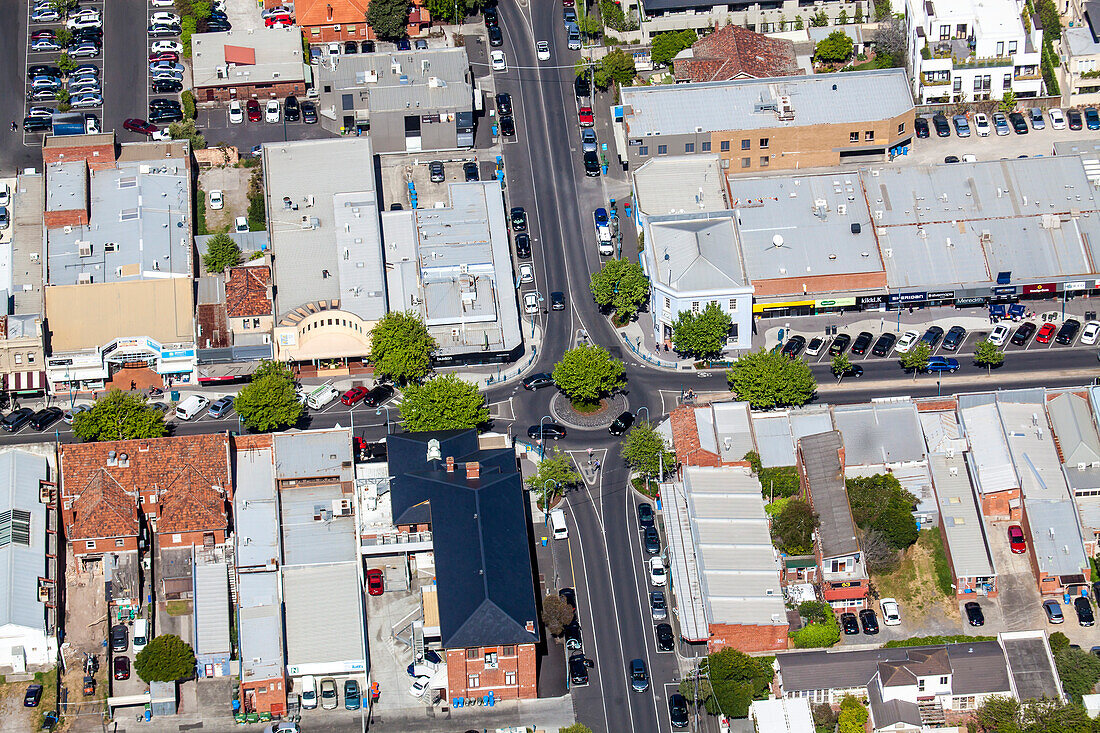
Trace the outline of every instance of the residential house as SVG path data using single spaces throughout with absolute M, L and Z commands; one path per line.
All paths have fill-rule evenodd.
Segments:
M 260 333 L 269 335 L 273 325 L 271 271 L 266 264 L 233 267 L 228 270 L 225 286 L 226 292 L 226 306 L 229 330 L 236 336 Z
M 621 7 L 627 19 L 639 21 L 641 40 L 646 43 L 651 42 L 654 35 L 662 32 L 692 29 L 701 34 L 727 25 L 744 26 L 749 30 L 770 33 L 794 30 L 799 22 L 804 26 L 810 26 L 812 18 L 823 13 L 827 25 L 840 25 L 842 17 L 850 22 L 858 18 L 869 19 L 874 15 L 873 3 L 866 0 L 820 0 L 812 5 L 796 0 L 786 0 L 765 4 L 743 0 L 719 3 L 711 0 L 624 0 Z
M 326 42 L 370 39 L 376 37 L 365 21 L 369 0 L 297 0 L 293 6 L 293 17 L 305 36 L 307 42 L 313 44 Z M 410 4 L 409 20 L 405 33 L 410 37 L 420 36 L 430 28 L 431 17 L 422 0 L 413 0 Z M 265 0 L 265 7 L 285 6 L 281 0 Z
M 196 314 L 198 348 L 198 379 L 201 384 L 212 384 L 247 379 L 263 360 L 271 360 L 273 353 L 272 332 L 273 328 L 271 270 L 265 259 L 230 269 L 226 273 L 208 274 L 198 278 Z M 266 233 L 235 234 L 235 239 L 245 240 L 242 244 L 254 244 L 258 238 L 262 248 L 267 249 Z M 244 251 L 257 251 L 241 246 Z M 201 249 L 203 243 L 197 242 L 197 247 Z
M 301 28 L 295 26 L 279 28 L 264 28 L 208 33 L 196 33 L 191 36 L 191 67 L 194 91 L 197 100 L 206 102 L 257 99 L 261 105 L 272 99 L 280 101 L 291 95 L 303 96 L 306 90 L 306 80 L 311 78 L 308 59 L 304 56 Z
M 674 75 L 677 82 L 705 82 L 752 78 L 770 78 L 803 74 L 797 63 L 793 41 L 770 37 L 731 23 L 703 36 L 690 48 L 680 52 L 673 60 Z

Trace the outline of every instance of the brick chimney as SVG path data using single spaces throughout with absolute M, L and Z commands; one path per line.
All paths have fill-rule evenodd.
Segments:
M 466 479 L 478 479 L 480 474 L 480 467 L 478 462 L 468 462 L 465 464 L 466 472 Z
M 455 466 L 455 460 L 453 456 L 448 456 L 446 459 L 446 471 L 453 474 Z

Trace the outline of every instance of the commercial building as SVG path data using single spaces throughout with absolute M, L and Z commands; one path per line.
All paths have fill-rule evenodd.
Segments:
M 1100 101 L 1100 4 L 1094 0 L 1086 0 L 1082 5 L 1081 22 L 1071 24 L 1063 30 L 1062 43 L 1062 52 L 1064 75 L 1070 106 L 1094 104 Z
M 293 5 L 293 18 L 309 43 L 355 40 L 363 40 L 374 38 L 374 34 L 366 22 L 366 13 L 369 4 L 368 0 L 297 0 Z M 413 37 L 423 34 L 430 26 L 430 13 L 421 0 L 413 0 L 410 4 L 409 20 L 406 29 L 406 35 Z M 265 7 L 286 7 L 281 0 L 265 0 Z
M 830 26 L 838 24 L 842 12 L 846 19 L 871 18 L 874 13 L 873 3 L 862 0 L 847 1 L 823 0 L 811 5 L 795 0 L 786 0 L 765 4 L 743 0 L 732 2 L 717 3 L 713 0 L 623 0 L 622 9 L 627 18 L 639 21 L 642 41 L 648 43 L 654 35 L 662 32 L 692 29 L 701 34 L 713 29 L 728 25 L 745 26 L 750 30 L 766 33 L 794 30 L 799 19 L 803 26 L 811 26 L 811 17 L 823 12 Z
M 636 168 L 654 156 L 716 153 L 729 173 L 745 173 L 885 160 L 912 140 L 914 111 L 911 91 L 903 68 L 880 70 L 772 78 L 623 88 L 613 127 L 619 160 Z
M 208 273 L 198 278 L 196 285 L 196 331 L 199 384 L 206 384 L 247 379 L 264 359 L 270 360 L 274 352 L 272 333 L 274 324 L 271 269 L 266 260 L 260 259 L 221 273 Z M 196 238 L 196 249 L 203 252 L 205 243 Z M 263 242 L 266 250 L 266 232 L 262 232 Z M 237 234 L 236 239 L 243 239 L 248 235 Z M 244 252 L 254 251 L 242 246 Z
M 974 488 L 969 478 L 966 461 L 961 454 L 931 454 L 929 460 L 939 511 L 939 525 L 947 559 L 952 570 L 953 582 L 956 597 L 962 599 L 975 594 L 993 597 L 998 593 L 997 572 L 990 548 L 989 540 Z
M 716 402 L 699 406 L 683 405 L 670 412 L 668 424 L 668 435 L 678 462 L 685 466 L 717 466 L 745 465 L 745 454 L 756 449 L 753 439 L 748 402 Z
M 334 133 L 357 134 L 369 131 L 376 153 L 431 151 L 473 147 L 475 95 L 467 50 L 460 47 L 409 51 L 330 56 L 314 67 L 317 78 L 319 120 L 322 126 Z
M 448 184 L 447 189 L 449 200 L 433 207 L 382 213 L 389 308 L 418 313 L 439 346 L 434 358 L 436 364 L 512 362 L 524 352 L 501 185 L 497 180 Z
M 995 404 L 985 401 L 963 402 L 958 403 L 958 416 L 970 449 L 965 455 L 971 478 L 979 493 L 982 515 L 991 519 L 1018 521 L 1022 515 L 1021 484 L 1014 465 L 998 410 Z
M 44 278 L 42 243 L 45 233 L 42 216 L 45 204 L 45 179 L 41 173 L 23 173 L 18 176 L 11 197 L 10 275 L 0 287 L 7 291 L 0 290 L 0 372 L 3 376 L 3 389 L 13 395 L 34 395 L 43 393 L 47 386 L 45 371 Z
M 913 92 L 919 103 L 964 103 L 987 100 L 1001 100 L 1009 91 L 1017 100 L 1040 96 L 1044 90 L 1040 67 L 1042 30 L 1030 26 L 1025 29 L 1018 4 L 1013 0 L 908 0 L 905 4 L 910 59 L 913 67 Z
M 673 59 L 673 71 L 677 82 L 706 82 L 753 78 L 772 78 L 803 73 L 796 61 L 794 43 L 790 40 L 770 37 L 735 24 L 728 24 L 704 36 L 689 48 L 682 51 Z
M 232 645 L 230 635 L 230 603 L 228 565 L 224 559 L 204 558 L 200 554 L 193 565 L 194 649 L 196 657 L 197 677 L 221 677 L 231 675 Z
M 263 28 L 211 33 L 197 33 L 191 36 L 192 51 L 191 64 L 194 91 L 197 101 L 219 101 L 257 99 L 262 103 L 269 99 L 283 99 L 291 95 L 305 95 L 307 80 L 312 79 L 308 59 L 304 58 L 301 29 L 297 25 L 281 28 Z
M 276 359 L 293 363 L 302 374 L 345 374 L 362 369 L 368 351 L 370 330 L 387 311 L 378 197 L 375 188 L 374 159 L 369 136 L 339 139 L 309 140 L 264 145 L 262 154 L 267 218 L 272 251 Z
M 1095 386 L 1084 392 L 1062 392 L 1053 396 L 1048 392 L 1047 410 L 1057 443 L 1063 471 L 1079 516 L 1086 555 L 1091 557 L 1096 555 L 1100 538 L 1100 437 L 1097 432 L 1092 396 L 1097 392 Z
M 46 371 L 52 393 L 101 390 L 114 378 L 127 387 L 133 376 L 141 375 L 142 383 L 187 383 L 192 380 L 195 364 L 190 151 L 186 141 L 123 144 L 116 159 L 113 134 L 49 138 L 43 152 L 46 168 L 45 238 L 47 336 L 50 350 Z

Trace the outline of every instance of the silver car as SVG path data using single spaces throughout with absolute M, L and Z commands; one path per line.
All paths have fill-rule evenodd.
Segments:
M 86 108 L 99 107 L 103 105 L 103 99 L 100 94 L 91 92 L 74 95 L 70 100 L 71 107 L 75 109 Z
M 581 128 L 581 132 L 582 152 L 598 152 L 598 140 L 594 129 L 590 128 Z

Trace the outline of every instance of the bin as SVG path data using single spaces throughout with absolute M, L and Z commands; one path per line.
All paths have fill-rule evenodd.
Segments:
M 171 401 L 176 402 L 180 402 L 180 392 L 177 390 L 172 390 L 170 393 L 170 397 Z

